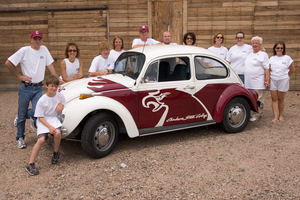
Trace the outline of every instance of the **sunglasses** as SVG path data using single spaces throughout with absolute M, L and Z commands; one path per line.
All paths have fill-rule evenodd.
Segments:
M 236 39 L 243 39 L 243 37 L 236 37 Z
M 279 47 L 275 48 L 279 50 L 280 49 L 285 49 L 281 47 Z
M 193 40 L 193 38 L 192 37 L 188 37 L 185 39 L 189 40 Z
M 219 39 L 223 39 L 222 35 L 220 38 L 219 36 L 215 38 Z
M 77 50 L 68 50 L 68 52 L 71 52 L 69 53 L 73 52 L 77 52 Z

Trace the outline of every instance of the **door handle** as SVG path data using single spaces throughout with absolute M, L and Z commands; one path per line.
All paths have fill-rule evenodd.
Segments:
M 188 90 L 189 89 L 194 89 L 196 87 L 194 86 L 189 85 L 184 88 L 184 89 Z

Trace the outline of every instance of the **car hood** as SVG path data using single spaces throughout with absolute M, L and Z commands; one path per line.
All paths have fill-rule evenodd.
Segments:
M 68 102 L 80 96 L 80 94 L 88 94 L 95 93 L 104 92 L 108 90 L 118 90 L 126 88 L 130 88 L 134 86 L 135 80 L 131 79 L 130 77 L 124 76 L 120 74 L 111 74 L 109 75 L 108 75 L 96 77 L 85 78 L 69 82 L 64 84 L 60 86 L 58 90 L 65 96 L 66 100 L 66 102 Z

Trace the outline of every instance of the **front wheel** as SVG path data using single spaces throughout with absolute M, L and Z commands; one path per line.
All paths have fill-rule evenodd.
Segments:
M 245 99 L 240 97 L 237 97 L 229 101 L 224 110 L 223 115 L 222 126 L 225 131 L 231 133 L 235 133 L 243 131 L 247 125 L 249 121 L 250 115 L 250 107 L 248 103 Z
M 88 119 L 88 120 L 84 126 L 82 133 L 81 140 L 81 144 L 84 151 L 90 156 L 94 158 L 101 158 L 106 156 L 111 153 L 118 140 L 118 129 L 117 125 L 115 121 L 109 114 L 105 113 L 101 113 L 95 115 Z

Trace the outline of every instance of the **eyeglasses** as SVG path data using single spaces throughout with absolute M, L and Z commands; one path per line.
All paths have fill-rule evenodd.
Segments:
M 189 40 L 193 40 L 193 38 L 192 37 L 188 37 L 185 39 Z
M 243 39 L 245 37 L 236 37 L 236 39 Z
M 220 38 L 219 36 L 215 38 L 219 39 L 223 39 L 222 35 Z
M 67 51 L 71 53 L 72 52 L 77 52 L 77 50 L 73 50 L 71 49 Z
M 285 49 L 281 47 L 279 47 L 275 48 L 279 50 L 280 49 Z
M 104 49 L 101 51 L 111 51 L 108 49 Z
M 139 32 L 141 33 L 147 33 L 147 31 L 146 30 L 142 30 L 142 31 Z

